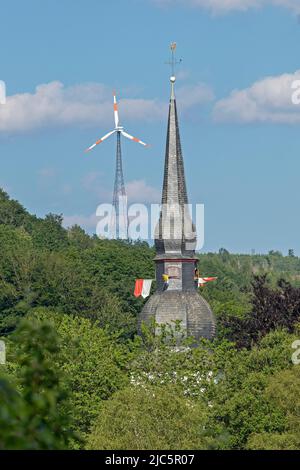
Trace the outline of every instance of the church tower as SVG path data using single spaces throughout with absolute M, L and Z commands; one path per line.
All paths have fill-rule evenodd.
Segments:
M 184 165 L 181 146 L 175 94 L 175 83 L 176 79 L 174 74 L 175 52 L 176 45 L 174 42 L 171 46 L 172 54 L 172 74 L 170 78 L 171 88 L 167 134 L 161 211 L 160 216 L 155 232 L 155 240 L 156 256 L 154 260 L 156 267 L 156 291 L 145 304 L 139 317 L 139 331 L 143 322 L 147 323 L 153 317 L 158 324 L 170 324 L 177 320 L 181 320 L 181 325 L 186 331 L 188 335 L 198 339 L 202 337 L 210 339 L 215 335 L 215 318 L 207 302 L 198 292 L 197 282 L 195 282 L 195 272 L 198 260 L 195 255 L 196 243 L 196 231 L 190 215 L 184 171 Z

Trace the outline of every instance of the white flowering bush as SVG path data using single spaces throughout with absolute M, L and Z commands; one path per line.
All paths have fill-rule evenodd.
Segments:
M 185 338 L 178 322 L 175 326 L 165 325 L 160 336 L 156 336 L 147 329 L 143 337 L 144 341 L 140 353 L 137 358 L 130 367 L 130 380 L 131 384 L 141 387 L 149 385 L 155 385 L 160 386 L 172 384 L 180 389 L 185 397 L 196 398 L 201 398 L 210 406 L 218 382 L 222 374 L 222 362 L 225 356 L 224 351 L 229 351 L 232 347 L 230 343 L 224 342 L 217 344 L 202 339 L 197 345 L 194 340 L 190 338 Z M 180 346 L 178 340 L 179 336 L 181 340 Z

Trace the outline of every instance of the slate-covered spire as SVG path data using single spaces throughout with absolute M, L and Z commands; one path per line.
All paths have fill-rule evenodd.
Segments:
M 162 208 L 155 232 L 155 240 L 156 256 L 154 260 L 156 267 L 156 292 L 152 295 L 144 306 L 138 320 L 138 332 L 142 331 L 141 325 L 154 319 L 157 325 L 165 324 L 174 325 L 178 320 L 186 333 L 198 339 L 202 337 L 210 339 L 215 335 L 215 318 L 207 302 L 198 294 L 196 271 L 198 260 L 195 254 L 196 242 L 196 233 L 189 211 L 183 160 L 179 131 L 175 94 L 175 84 L 174 67 L 175 61 L 174 52 L 177 44 L 171 44 L 172 56 L 171 96 L 170 97 L 166 147 L 162 197 Z
M 162 204 L 171 203 L 178 203 L 182 205 L 189 203 L 188 202 L 185 179 L 180 137 L 176 101 L 174 88 L 175 82 L 175 77 L 172 76 L 170 80 L 171 82 L 171 94 L 169 106 L 169 112 L 167 134 L 164 176 L 162 200 Z
M 189 256 L 193 256 L 196 243 L 196 237 L 195 228 L 192 223 L 191 217 L 188 205 L 188 201 L 181 144 L 175 93 L 175 82 L 176 78 L 173 74 L 170 78 L 171 86 L 171 94 L 170 98 L 166 145 L 164 175 L 162 197 L 162 210 L 158 226 L 155 235 L 155 244 L 158 258 L 164 255 Z

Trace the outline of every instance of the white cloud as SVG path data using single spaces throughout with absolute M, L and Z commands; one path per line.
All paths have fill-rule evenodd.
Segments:
M 22 93 L 7 97 L 7 103 L 0 108 L 0 132 L 13 132 L 29 131 L 43 127 L 60 126 L 91 126 L 100 125 L 108 129 L 113 128 L 112 95 L 111 90 L 107 86 L 97 83 L 89 83 L 66 87 L 59 80 L 50 83 L 38 85 L 33 93 Z M 157 99 L 121 99 L 119 103 L 121 121 L 131 120 L 156 121 L 165 119 L 167 112 L 167 99 L 164 103 Z M 202 83 L 197 86 L 183 89 L 184 96 L 187 97 L 189 93 L 195 93 L 195 100 L 193 104 L 191 98 L 185 103 L 186 107 L 196 103 L 197 105 L 208 100 L 212 93 L 211 89 Z M 181 92 L 179 87 L 178 92 L 179 98 Z
M 145 180 L 133 180 L 125 183 L 126 192 L 129 203 L 156 203 L 160 201 L 161 197 L 160 190 L 152 186 L 147 184 Z M 82 188 L 90 193 L 94 194 L 100 203 L 104 202 L 109 203 L 112 201 L 113 195 L 112 189 L 107 189 L 104 186 L 105 179 L 103 173 L 99 172 L 90 172 L 83 177 L 82 182 Z
M 10 132 L 25 131 L 48 126 L 79 125 L 87 126 L 92 125 L 105 125 L 109 127 L 109 121 L 108 117 L 111 116 L 111 127 L 113 127 L 113 120 L 111 92 L 105 85 L 95 83 L 78 85 L 66 87 L 59 81 L 55 81 L 47 84 L 38 85 L 34 93 L 28 93 L 18 94 L 7 97 L 6 105 L 1 107 L 0 118 L 0 132 Z M 144 100 L 142 109 L 139 116 L 141 118 L 156 118 L 157 111 L 156 110 L 155 100 Z M 124 117 L 129 116 L 132 112 L 132 108 L 137 108 L 141 107 L 141 103 L 135 103 L 139 100 L 127 100 L 127 105 L 124 110 Z
M 184 110 L 207 103 L 214 100 L 214 93 L 211 87 L 203 83 L 199 83 L 195 85 L 190 85 L 179 87 L 176 93 L 176 98 L 180 107 L 180 109 Z
M 132 204 L 138 203 L 142 204 L 153 203 L 159 203 L 161 198 L 161 191 L 153 186 L 147 184 L 145 180 L 134 180 L 129 182 L 126 184 L 126 190 L 128 198 L 128 208 Z M 94 230 L 95 231 L 100 218 L 96 216 L 96 209 L 94 214 L 88 216 L 75 214 L 76 215 L 65 216 L 63 224 L 66 227 L 70 227 L 76 224 L 81 226 L 86 230 L 90 232 Z M 98 181 L 99 183 L 99 174 L 95 172 L 89 174 L 84 178 L 83 183 L 85 189 L 90 191 L 95 192 L 94 183 Z M 104 203 L 110 204 L 112 200 L 112 193 L 103 188 L 98 192 L 99 200 L 99 204 Z
M 213 113 L 215 120 L 220 121 L 243 122 L 247 123 L 254 122 L 293 123 L 300 123 L 300 105 L 293 104 L 292 100 L 292 96 L 295 90 L 292 89 L 292 85 L 296 80 L 300 80 L 300 70 L 292 74 L 284 74 L 279 76 L 267 77 L 256 82 L 248 88 L 241 90 L 235 90 L 227 97 L 218 101 L 215 105 Z
M 288 8 L 295 12 L 300 12 L 300 7 L 299 0 L 151 0 L 155 3 L 162 6 L 166 6 L 181 5 L 193 7 L 197 7 L 208 10 L 215 14 L 220 13 L 225 13 L 231 11 L 245 11 L 251 8 L 257 8 L 267 6 L 279 6 Z
M 134 203 L 159 203 L 161 198 L 161 191 L 153 186 L 149 185 L 143 180 L 135 180 L 128 182 L 126 186 L 126 190 L 129 202 Z

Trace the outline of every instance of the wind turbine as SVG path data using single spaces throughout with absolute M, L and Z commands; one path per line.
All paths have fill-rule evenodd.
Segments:
M 127 200 L 122 165 L 121 142 L 121 135 L 146 147 L 149 145 L 137 138 L 125 132 L 124 127 L 119 125 L 119 119 L 118 106 L 115 91 L 113 94 L 113 100 L 115 129 L 106 134 L 85 150 L 88 152 L 94 148 L 115 133 L 117 135 L 116 158 L 116 167 L 113 198 L 113 203 L 114 215 L 113 213 L 110 227 L 111 236 L 128 238 L 128 228 L 127 205 Z

